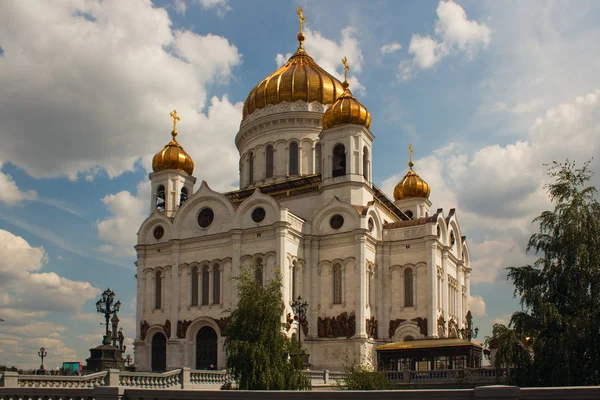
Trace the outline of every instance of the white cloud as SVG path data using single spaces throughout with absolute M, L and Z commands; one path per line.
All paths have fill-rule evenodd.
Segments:
M 31 176 L 37 178 L 64 176 L 74 179 L 82 176 L 89 180 L 101 172 L 113 177 L 134 169 L 136 160 L 153 155 L 170 140 L 169 111 L 176 107 L 181 115 L 180 142 L 196 161 L 197 171 L 209 170 L 208 175 L 227 185 L 232 185 L 236 179 L 237 161 L 223 160 L 218 171 L 211 160 L 205 161 L 192 151 L 201 145 L 185 147 L 189 143 L 212 143 L 212 147 L 228 154 L 235 151 L 232 140 L 241 116 L 241 105 L 233 105 L 225 98 L 208 101 L 207 85 L 226 83 L 232 75 L 232 71 L 241 61 L 241 54 L 225 38 L 209 34 L 202 36 L 186 30 L 174 30 L 167 12 L 144 0 L 117 1 L 107 0 L 100 2 L 66 2 L 53 4 L 43 1 L 18 2 L 12 5 L 9 13 L 0 13 L 0 45 L 4 52 L 0 60 L 0 134 L 3 138 L 0 154 L 1 159 L 22 168 Z M 211 121 L 208 115 L 217 102 L 228 111 L 228 120 Z M 209 136 L 205 125 L 225 134 L 215 138 Z M 205 7 L 223 7 L 224 2 L 204 2 Z
M 25 192 L 19 189 L 11 176 L 7 174 L 5 174 L 0 170 L 0 201 L 8 205 L 16 205 L 21 203 L 26 200 L 32 200 L 37 197 L 37 193 L 32 190 Z M 0 169 L 1 169 L 3 164 L 0 160 Z
M 393 42 L 388 44 L 383 45 L 380 49 L 381 54 L 383 55 L 398 51 L 403 47 L 397 42 Z
M 464 9 L 452 1 L 441 0 L 436 11 L 438 18 L 435 23 L 435 36 L 415 34 L 412 35 L 408 50 L 412 56 L 412 60 L 405 60 L 399 64 L 398 77 L 402 80 L 407 80 L 414 76 L 416 69 L 428 69 L 433 67 L 442 59 L 451 54 L 463 54 L 469 62 L 479 50 L 487 48 L 491 41 L 491 29 L 485 25 L 469 19 Z
M 226 12 L 232 10 L 228 3 L 228 0 L 194 0 L 195 2 L 200 4 L 201 8 L 208 10 L 215 10 L 219 16 L 223 16 Z
M 486 306 L 485 301 L 482 296 L 471 296 L 470 299 L 470 307 L 473 317 L 482 317 L 486 315 Z
M 337 41 L 324 37 L 320 32 L 308 28 L 304 30 L 305 39 L 304 46 L 307 52 L 324 70 L 333 75 L 341 81 L 343 81 L 343 66 L 341 60 L 346 56 L 350 67 L 348 80 L 350 84 L 350 89 L 354 92 L 365 93 L 365 88 L 359 81 L 356 75 L 360 74 L 364 62 L 364 58 L 362 52 L 357 36 L 358 31 L 356 27 L 349 26 L 341 30 L 341 40 Z M 291 56 L 292 52 L 285 55 L 278 53 L 275 60 L 278 67 L 282 66 Z

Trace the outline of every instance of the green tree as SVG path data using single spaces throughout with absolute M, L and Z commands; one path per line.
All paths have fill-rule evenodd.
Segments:
M 554 162 L 547 171 L 553 181 L 545 187 L 554 206 L 554 211 L 545 211 L 533 221 L 539 224 L 539 232 L 531 236 L 527 248 L 540 256 L 533 266 L 513 267 L 508 268 L 508 278 L 515 284 L 515 295 L 520 296 L 521 311 L 514 313 L 511 319 L 511 324 L 519 335 L 532 337 L 533 361 L 528 375 L 532 385 L 600 385 L 600 205 L 596 199 L 597 189 L 588 185 L 593 175 L 587 162 L 580 168 L 570 161 L 561 164 Z
M 371 360 L 364 357 L 360 363 L 346 356 L 343 366 L 343 379 L 338 380 L 336 383 L 337 389 L 348 390 L 386 390 L 390 389 L 390 385 L 388 377 L 385 371 L 376 371 Z
M 232 311 L 228 328 L 228 336 L 225 342 L 225 347 L 227 354 L 227 369 L 240 390 L 305 390 L 310 388 L 310 379 L 301 371 L 303 355 L 298 352 L 297 342 L 291 340 L 284 334 L 281 319 L 285 309 L 281 293 L 281 276 L 279 272 L 262 287 L 255 279 L 255 269 L 262 267 L 256 265 L 249 267 L 243 267 L 239 276 L 233 278 L 236 283 L 239 296 L 237 307 Z
M 486 336 L 485 343 L 485 347 L 496 350 L 494 361 L 494 367 L 499 371 L 505 368 L 507 377 L 509 383 L 513 384 L 522 385 L 527 383 L 527 376 L 531 363 L 531 354 L 528 348 L 529 341 L 527 337 L 522 337 L 517 331 L 502 324 L 494 324 L 491 338 Z

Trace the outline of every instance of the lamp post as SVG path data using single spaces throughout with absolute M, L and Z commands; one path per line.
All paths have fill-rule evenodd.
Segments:
M 118 301 L 113 304 L 115 296 L 115 293 L 109 288 L 102 293 L 102 298 L 97 301 L 96 304 L 97 312 L 103 314 L 105 318 L 105 323 L 106 329 L 103 341 L 103 345 L 110 345 L 112 340 L 113 346 L 117 345 L 116 344 L 116 329 L 114 325 L 116 322 L 118 325 L 118 321 L 117 313 L 119 312 L 121 303 Z M 112 338 L 109 334 L 109 321 L 111 315 L 114 315 L 113 319 L 113 327 Z
M 40 370 L 43 371 L 44 369 L 44 359 L 47 355 L 47 352 L 45 348 L 43 347 L 42 346 L 38 352 L 38 356 L 42 359 L 41 360 Z
M 301 335 L 302 329 L 301 322 L 305 320 L 308 303 L 299 295 L 295 301 L 290 304 L 292 308 L 294 314 L 294 318 L 298 323 L 298 353 L 301 354 Z M 308 355 L 307 353 L 303 360 L 303 367 L 308 367 Z
M 125 359 L 126 364 L 127 362 L 127 366 L 130 366 L 132 361 L 132 358 L 130 354 L 127 354 L 126 358 Z
M 472 339 L 477 337 L 479 329 L 476 326 L 474 330 L 473 328 L 473 324 L 472 320 L 473 318 L 470 310 L 469 310 L 466 315 L 467 327 L 465 328 L 461 328 L 459 331 L 462 337 L 468 339 L 466 340 L 471 341 Z

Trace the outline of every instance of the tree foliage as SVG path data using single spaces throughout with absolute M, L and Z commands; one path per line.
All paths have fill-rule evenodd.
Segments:
M 376 371 L 370 359 L 364 358 L 361 362 L 357 362 L 349 358 L 345 358 L 343 366 L 343 380 L 338 380 L 337 385 L 338 389 L 349 390 L 386 390 L 390 389 L 390 384 L 386 372 L 382 371 Z
M 240 390 L 302 390 L 310 388 L 310 379 L 301 371 L 303 355 L 298 352 L 297 342 L 291 340 L 283 334 L 281 318 L 285 309 L 281 293 L 281 278 L 280 274 L 267 281 L 263 288 L 255 279 L 255 269 L 262 267 L 256 265 L 249 267 L 243 267 L 239 276 L 233 278 L 236 283 L 239 296 L 237 307 L 231 313 L 231 319 L 228 325 L 228 336 L 225 342 L 225 349 L 227 353 L 227 369 Z
M 531 365 L 531 353 L 528 348 L 529 342 L 528 338 L 523 338 L 517 331 L 502 324 L 494 324 L 491 338 L 486 336 L 485 343 L 485 347 L 496 350 L 494 361 L 494 366 L 499 370 L 506 368 L 507 378 L 510 383 L 521 385 L 526 383 L 528 371 Z
M 508 268 L 508 277 L 515 286 L 514 294 L 520 296 L 521 311 L 512 314 L 510 323 L 520 337 L 528 336 L 533 338 L 532 348 L 533 358 L 528 375 L 531 385 L 600 385 L 600 205 L 596 199 L 597 191 L 594 186 L 587 186 L 592 177 L 588 162 L 578 169 L 573 161 L 560 164 L 555 162 L 549 167 L 548 174 L 554 180 L 545 187 L 554 206 L 554 211 L 545 211 L 533 221 L 539 224 L 539 231 L 531 236 L 527 248 L 540 256 L 534 265 Z

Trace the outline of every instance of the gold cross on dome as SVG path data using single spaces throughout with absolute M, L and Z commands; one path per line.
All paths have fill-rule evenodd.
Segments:
M 410 158 L 410 162 L 412 165 L 413 149 L 412 144 L 409 144 L 408 148 L 409 150 Z
M 175 137 L 177 133 L 176 128 L 178 121 L 180 121 L 180 117 L 178 115 L 176 110 L 174 110 L 169 114 L 173 120 L 173 137 Z
M 344 80 L 347 81 L 347 74 L 350 68 L 347 62 L 347 57 L 345 56 L 342 60 L 342 61 L 344 68 Z
M 299 17 L 300 25 L 300 33 L 303 33 L 303 23 L 307 22 L 306 21 L 305 16 L 304 18 L 303 10 L 302 6 L 300 6 L 296 8 L 296 11 Z

